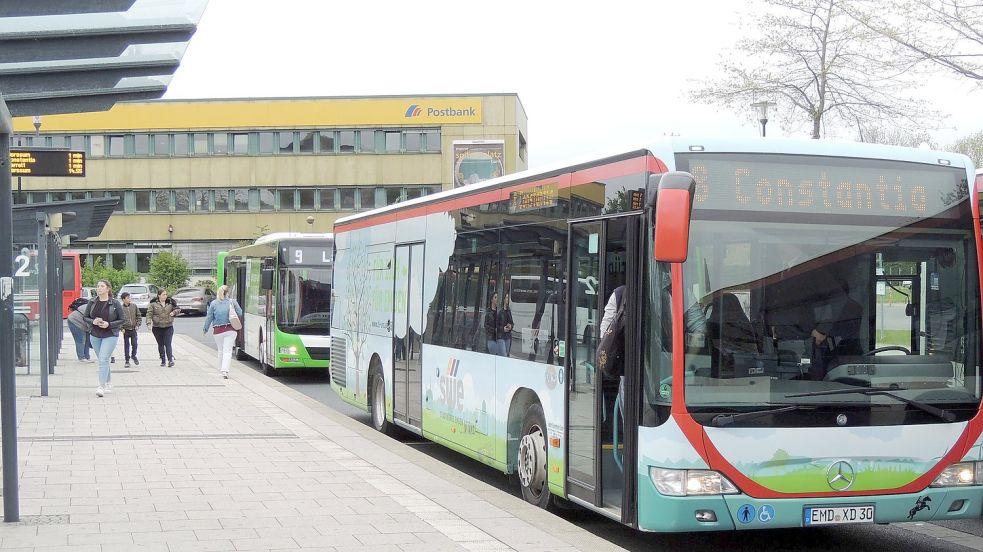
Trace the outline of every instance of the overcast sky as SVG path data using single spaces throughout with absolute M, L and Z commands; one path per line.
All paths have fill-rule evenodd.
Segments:
M 211 0 L 165 98 L 214 98 L 499 93 L 518 93 L 529 119 L 529 167 L 612 150 L 645 146 L 650 139 L 667 134 L 757 136 L 758 124 L 749 116 L 689 102 L 685 96 L 696 80 L 712 75 L 721 52 L 738 38 L 741 3 L 721 0 L 690 0 L 682 2 L 606 0 L 585 6 L 568 2 L 529 0 L 497 0 L 493 2 L 425 1 L 412 3 L 383 0 L 365 2 L 314 0 Z M 924 93 L 927 100 L 952 115 L 934 136 L 941 144 L 983 129 L 983 93 L 976 85 L 939 77 Z M 774 121 L 768 124 L 769 136 L 787 135 L 805 137 L 804 130 L 789 134 Z

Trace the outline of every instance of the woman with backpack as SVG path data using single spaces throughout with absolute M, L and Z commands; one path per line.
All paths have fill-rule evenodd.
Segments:
M 160 289 L 156 298 L 152 299 L 148 306 L 146 316 L 148 327 L 150 327 L 158 345 L 158 350 L 162 366 L 174 367 L 172 344 L 174 330 L 173 325 L 174 317 L 180 313 L 180 309 L 175 301 L 168 296 L 166 289 Z
M 87 326 L 91 326 L 91 334 L 90 341 L 99 361 L 99 386 L 96 392 L 97 397 L 102 397 L 107 390 L 111 390 L 110 360 L 118 340 L 119 330 L 125 321 L 123 308 L 119 301 L 111 296 L 111 286 L 107 280 L 100 280 L 96 287 L 97 297 L 85 307 L 84 322 Z
M 237 320 L 241 321 L 243 314 L 242 309 L 234 299 L 227 297 L 229 289 L 228 285 L 221 285 L 217 291 L 217 298 L 209 304 L 204 322 L 203 333 L 207 333 L 210 326 L 212 328 L 218 354 L 218 367 L 223 377 L 228 380 L 232 354 L 232 349 L 234 345 L 238 330 L 242 326 L 240 321 L 238 329 L 233 326 L 232 312 L 234 312 Z

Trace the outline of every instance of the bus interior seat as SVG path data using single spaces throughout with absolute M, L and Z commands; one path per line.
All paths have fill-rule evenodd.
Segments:
M 737 296 L 732 293 L 723 293 L 713 302 L 711 313 L 707 320 L 707 329 L 710 340 L 714 347 L 724 352 L 739 351 L 754 352 L 758 351 L 758 341 L 752 325 Z

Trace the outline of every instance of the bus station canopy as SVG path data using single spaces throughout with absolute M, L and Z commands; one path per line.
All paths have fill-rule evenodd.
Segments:
M 73 216 L 63 216 L 63 223 L 58 233 L 63 236 L 72 236 L 73 241 L 99 236 L 114 211 L 119 198 L 107 197 L 69 201 L 50 202 L 38 204 L 16 205 L 12 207 L 13 230 L 13 243 L 18 244 L 37 243 L 37 212 L 45 212 L 51 215 L 59 213 L 73 213 Z

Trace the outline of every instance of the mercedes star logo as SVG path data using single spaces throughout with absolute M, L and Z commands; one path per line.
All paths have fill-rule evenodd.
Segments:
M 851 464 L 846 461 L 841 460 L 831 464 L 827 471 L 827 482 L 831 489 L 835 491 L 844 491 L 850 488 L 856 479 L 855 472 Z

